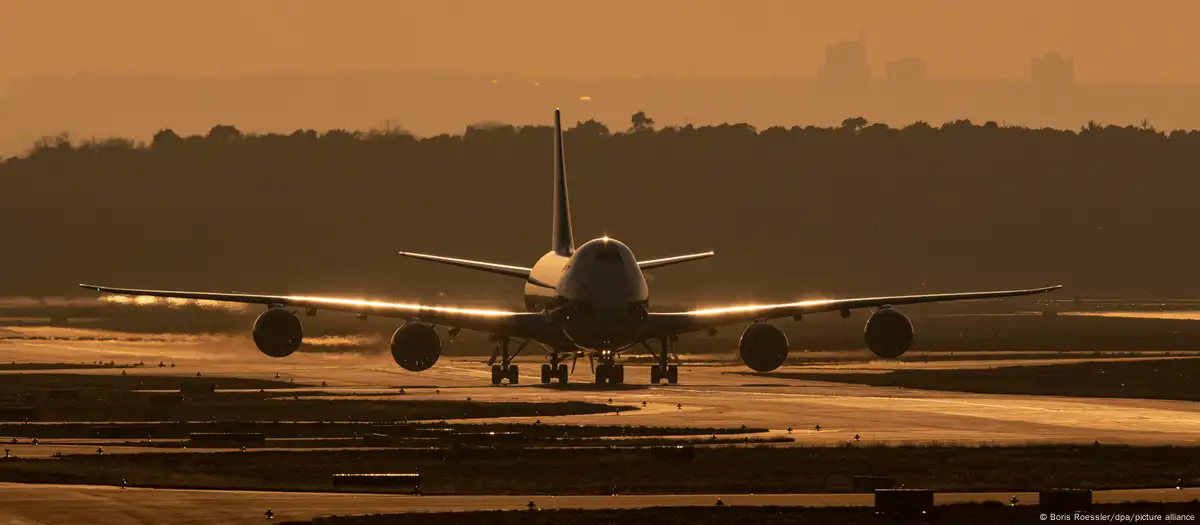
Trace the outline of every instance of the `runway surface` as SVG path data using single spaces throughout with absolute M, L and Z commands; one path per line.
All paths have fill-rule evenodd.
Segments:
M 176 368 L 149 367 L 126 371 L 133 375 L 223 376 L 291 380 L 299 384 L 329 385 L 315 390 L 351 392 L 367 399 L 372 392 L 389 394 L 391 400 L 402 386 L 407 394 L 399 399 L 454 399 L 482 401 L 585 401 L 630 406 L 639 410 L 601 414 L 540 418 L 547 423 L 671 426 L 762 427 L 790 437 L 800 444 L 837 444 L 859 435 L 864 442 L 974 444 L 1057 443 L 1108 444 L 1197 444 L 1200 440 L 1200 403 L 1183 401 L 984 394 L 932 391 L 757 376 L 742 365 L 681 365 L 679 385 L 648 385 L 649 368 L 643 365 L 626 365 L 627 384 L 601 388 L 594 386 L 586 362 L 580 364 L 566 387 L 539 384 L 539 355 L 516 361 L 521 367 L 520 385 L 490 385 L 490 371 L 481 359 L 443 358 L 430 370 L 420 373 L 406 372 L 394 364 L 388 354 L 299 354 L 279 360 L 260 355 L 247 338 L 192 337 L 167 342 L 24 341 L 0 339 L 0 361 L 73 362 L 109 361 L 157 363 L 161 360 L 178 364 Z M 929 363 L 879 362 L 862 364 L 790 366 L 779 371 L 884 369 L 923 366 Z M 1026 363 L 1017 359 L 940 363 L 936 366 L 1002 366 Z M 78 373 L 120 375 L 120 370 L 78 370 Z M 530 422 L 539 418 L 523 417 L 485 420 Z
M 481 510 L 524 510 L 530 500 L 542 509 L 565 508 L 598 509 L 662 506 L 712 506 L 719 497 L 728 506 L 873 506 L 873 494 L 653 495 L 577 496 L 424 496 L 238 491 L 142 489 L 79 485 L 35 485 L 0 483 L 0 523 L 9 525 L 108 524 L 163 524 L 181 525 L 258 523 L 264 521 L 266 509 L 271 508 L 277 520 L 303 520 L 321 516 L 372 513 L 439 512 Z M 1099 503 L 1134 501 L 1187 502 L 1200 496 L 1200 488 L 1095 491 L 1093 501 Z M 1021 505 L 1032 505 L 1038 502 L 1037 493 L 942 493 L 935 496 L 935 504 L 993 501 L 1007 502 L 1014 494 Z
M 787 436 L 796 441 L 782 446 L 843 444 L 858 434 L 864 443 L 938 443 L 968 445 L 1045 443 L 1195 445 L 1200 438 L 1200 403 L 1178 401 L 955 393 L 757 376 L 740 364 L 682 364 L 679 385 L 649 385 L 647 366 L 626 364 L 626 385 L 596 388 L 586 362 L 581 362 L 566 387 L 539 384 L 539 354 L 520 359 L 521 384 L 493 386 L 483 358 L 444 358 L 425 373 L 411 373 L 398 368 L 388 354 L 300 354 L 276 360 L 259 354 L 247 338 L 166 336 L 167 341 L 0 340 L 0 362 L 146 362 L 150 367 L 125 370 L 128 375 L 161 375 L 276 379 L 311 385 L 301 396 L 354 392 L 359 399 L 387 393 L 387 399 L 472 399 L 476 401 L 590 401 L 638 408 L 613 414 L 542 417 L 543 423 L 669 426 L 757 427 L 770 429 L 769 437 Z M 0 484 L 0 524 L 151 523 L 193 524 L 261 522 L 268 507 L 276 511 L 276 520 L 305 519 L 321 515 L 486 509 L 521 509 L 532 499 L 542 508 L 599 508 L 692 505 L 711 505 L 720 496 L 729 505 L 871 505 L 871 495 L 843 494 L 789 495 L 497 496 L 414 496 L 140 489 L 93 486 Z M 779 371 L 877 371 L 900 368 L 971 368 L 1033 364 L 1015 358 L 929 363 L 882 362 L 789 366 Z M 18 445 L 4 445 L 13 455 L 26 457 L 76 453 L 96 454 L 96 441 L 73 439 L 49 440 L 35 447 L 22 438 Z M 1200 489 L 1096 492 L 1095 502 L 1139 500 L 1189 501 L 1200 496 Z M 1007 501 L 1013 494 L 941 494 L 938 503 L 996 500 Z M 188 453 L 199 449 L 159 449 L 105 445 L 105 453 L 158 452 Z M 73 373 L 120 375 L 121 369 L 68 371 L 27 371 L 23 373 Z M 1022 504 L 1036 503 L 1036 494 L 1017 493 Z M 1080 359 L 1038 359 L 1038 364 L 1076 362 Z M 478 420 L 532 422 L 536 417 Z M 176 368 L 156 368 L 158 361 L 177 364 Z

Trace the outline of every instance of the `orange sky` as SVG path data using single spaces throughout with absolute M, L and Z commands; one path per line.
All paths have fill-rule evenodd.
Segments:
M 92 71 L 120 71 L 210 74 L 270 71 L 405 70 L 430 68 L 578 76 L 656 74 L 813 76 L 826 43 L 865 35 L 873 68 L 879 77 L 884 62 L 905 56 L 925 57 L 932 75 L 1027 77 L 1030 57 L 1054 50 L 1075 56 L 1079 81 L 1183 82 L 1200 83 L 1200 44 L 1192 38 L 1200 7 L 1196 0 L 1009 0 L 992 2 L 949 0 L 327 0 L 0 0 L 0 85 L 34 74 Z

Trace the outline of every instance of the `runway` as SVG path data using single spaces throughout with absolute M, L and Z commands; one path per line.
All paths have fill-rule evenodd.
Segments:
M 649 368 L 641 365 L 626 365 L 627 384 L 604 388 L 594 387 L 586 363 L 574 372 L 571 385 L 540 385 L 538 371 L 541 362 L 535 354 L 517 362 L 521 368 L 520 385 L 489 385 L 490 373 L 482 358 L 442 358 L 433 368 L 421 373 L 404 372 L 387 355 L 335 354 L 300 354 L 276 360 L 259 354 L 246 338 L 191 337 L 172 342 L 0 341 L 0 360 L 51 362 L 109 361 L 158 363 L 161 359 L 178 364 L 176 368 L 139 368 L 126 372 L 133 375 L 220 376 L 289 380 L 308 385 L 327 384 L 327 388 L 310 389 L 354 394 L 367 399 L 371 393 L 387 393 L 389 399 L 446 399 L 521 402 L 587 401 L 637 408 L 615 413 L 540 418 L 544 423 L 667 426 L 760 427 L 791 438 L 800 445 L 837 444 L 852 440 L 856 434 L 866 443 L 937 443 L 966 445 L 1048 443 L 1163 445 L 1193 445 L 1200 442 L 1200 403 L 1183 401 L 958 393 L 756 376 L 741 364 L 708 365 L 683 363 L 678 385 L 648 385 Z M 1025 363 L 1017 359 L 955 362 L 959 366 L 1008 366 Z M 911 366 L 902 362 L 865 364 L 868 369 Z M 487 419 L 533 423 L 538 417 Z M 88 374 L 120 374 L 119 370 L 81 370 Z M 811 366 L 790 366 L 779 371 L 805 371 Z M 840 368 L 856 371 L 858 364 L 846 364 Z M 831 365 L 811 365 L 812 369 L 829 369 Z M 395 396 L 404 387 L 405 396 Z
M 740 364 L 683 363 L 678 385 L 648 385 L 648 367 L 628 363 L 625 385 L 597 389 L 585 362 L 566 387 L 539 384 L 537 355 L 520 360 L 521 384 L 493 386 L 483 358 L 444 358 L 423 374 L 407 372 L 396 366 L 387 354 L 299 354 L 280 360 L 260 355 L 245 337 L 168 337 L 167 341 L 0 340 L 0 362 L 144 362 L 152 366 L 125 370 L 130 376 L 153 375 L 220 377 L 276 379 L 308 385 L 300 396 L 354 393 L 359 400 L 385 394 L 387 399 L 451 399 L 480 401 L 585 401 L 631 407 L 621 413 L 542 417 L 543 423 L 711 427 L 754 427 L 770 429 L 757 437 L 787 437 L 795 440 L 779 446 L 834 445 L 852 440 L 857 433 L 864 443 L 937 443 L 965 445 L 1052 443 L 1162 445 L 1195 445 L 1200 437 L 1200 404 L 1178 401 L 977 394 L 918 390 L 757 376 Z M 871 505 L 871 494 L 539 496 L 422 496 L 146 489 L 97 486 L 0 484 L 0 523 L 18 524 L 131 523 L 246 523 L 263 520 L 266 509 L 271 507 L 279 520 L 309 519 L 321 515 L 462 510 L 522 509 L 531 499 L 541 508 L 627 508 L 651 506 L 712 505 L 719 496 L 728 505 Z M 1017 358 L 945 363 L 880 362 L 791 366 L 780 371 L 875 371 L 906 367 L 979 367 L 1033 364 Z M 47 440 L 35 447 L 22 438 L 18 445 L 5 445 L 13 455 L 26 457 L 76 453 L 96 454 L 96 441 L 75 439 Z M 1136 500 L 1189 501 L 1200 496 L 1200 489 L 1096 492 L 1097 503 Z M 1007 501 L 1013 494 L 938 494 L 938 504 L 973 501 Z M 108 445 L 104 453 L 165 452 L 186 453 L 190 450 Z M 121 374 L 120 369 L 23 372 L 31 373 Z M 1036 503 L 1036 493 L 1017 493 L 1021 504 Z M 477 420 L 534 422 L 538 417 Z M 178 365 L 173 368 L 154 367 L 160 360 Z
M 712 506 L 718 497 L 730 506 L 872 506 L 872 494 L 648 495 L 591 496 L 414 496 L 326 493 L 144 489 L 81 485 L 37 485 L 0 483 L 0 522 L 9 525 L 61 525 L 84 523 L 96 525 L 155 525 L 166 523 L 181 525 L 258 523 L 264 521 L 266 509 L 271 508 L 277 521 L 313 519 L 320 516 L 372 513 L 439 512 L 482 510 L 524 510 L 531 500 L 541 509 L 568 508 L 590 509 L 635 508 L 658 506 Z M 1200 488 L 1098 491 L 1093 494 L 1095 503 L 1137 501 L 1184 502 L 1200 497 Z M 1038 502 L 1037 493 L 942 493 L 935 496 L 938 505 L 988 501 L 1006 502 L 1015 494 L 1020 505 L 1032 505 Z

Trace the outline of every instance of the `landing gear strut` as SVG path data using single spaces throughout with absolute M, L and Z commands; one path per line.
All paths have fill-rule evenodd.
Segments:
M 552 353 L 550 364 L 543 364 L 541 367 L 541 381 L 544 385 L 550 383 L 553 379 L 557 379 L 561 385 L 567 384 L 569 380 L 569 373 L 567 365 L 561 363 L 563 359 L 558 353 Z
M 662 379 L 666 379 L 669 384 L 677 384 L 678 380 L 678 365 L 673 365 L 669 364 L 671 345 L 673 341 L 671 336 L 661 337 L 660 351 L 656 357 L 658 362 L 655 366 L 651 367 L 651 376 L 650 380 L 652 384 L 658 384 Z
M 528 344 L 528 340 L 522 343 L 514 353 L 510 355 L 509 348 L 509 344 L 511 340 L 508 336 L 500 336 L 498 343 L 498 347 L 500 360 L 500 364 L 493 364 L 491 368 L 491 380 L 492 384 L 501 384 L 505 378 L 509 383 L 514 385 L 519 383 L 519 369 L 517 365 L 511 364 L 511 360 Z

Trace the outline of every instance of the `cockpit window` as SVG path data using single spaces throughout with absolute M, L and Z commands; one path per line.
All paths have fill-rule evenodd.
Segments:
M 619 251 L 615 250 L 606 250 L 604 251 L 598 251 L 595 257 L 595 261 L 602 262 L 617 261 L 617 262 L 621 261 L 621 255 Z

